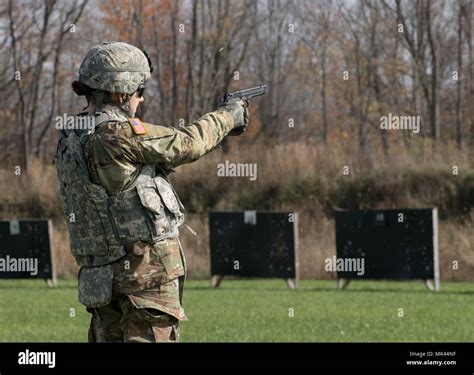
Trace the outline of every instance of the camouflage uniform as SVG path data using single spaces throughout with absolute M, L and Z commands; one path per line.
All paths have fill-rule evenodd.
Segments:
M 158 342 L 179 340 L 179 321 L 187 319 L 182 306 L 183 285 L 186 272 L 185 258 L 178 237 L 178 227 L 184 222 L 183 207 L 167 178 L 170 169 L 183 164 L 193 162 L 214 149 L 226 135 L 240 135 L 248 125 L 248 115 L 243 102 L 229 103 L 215 111 L 180 129 L 143 123 L 132 117 L 126 106 L 113 103 L 101 103 L 103 92 L 133 94 L 150 75 L 152 68 L 148 56 L 136 48 L 124 43 L 104 43 L 90 50 L 80 68 L 79 80 L 72 84 L 77 95 L 94 92 L 95 103 L 89 103 L 89 116 L 94 116 L 98 125 L 90 132 L 73 130 L 61 131 L 55 158 L 60 184 L 60 194 L 66 218 L 74 214 L 77 219 L 68 221 L 72 252 L 81 269 L 79 275 L 79 299 L 92 315 L 89 333 L 89 342 Z
M 184 255 L 178 239 L 166 239 L 153 244 L 140 243 L 128 245 L 128 256 L 113 262 L 114 273 L 112 302 L 106 306 L 87 310 L 93 314 L 89 335 L 89 341 L 131 341 L 142 342 L 165 341 L 179 341 L 179 321 L 186 319 L 182 305 L 183 284 L 186 270 Z M 112 195 L 127 189 L 132 184 L 144 164 L 160 164 L 170 168 L 196 160 L 210 151 L 218 145 L 233 126 L 232 116 L 224 111 L 208 113 L 192 124 L 180 129 L 143 123 L 146 133 L 142 135 L 135 134 L 129 122 L 109 122 L 95 131 L 86 142 L 84 151 L 93 182 L 101 184 Z

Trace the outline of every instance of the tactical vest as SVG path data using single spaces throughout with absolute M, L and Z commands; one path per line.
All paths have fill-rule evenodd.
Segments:
M 57 170 L 60 187 L 60 195 L 64 213 L 67 220 L 72 254 L 79 266 L 98 266 L 108 264 L 126 255 L 125 245 L 137 242 L 154 243 L 166 238 L 173 238 L 179 235 L 178 228 L 184 221 L 184 208 L 164 172 L 153 165 L 144 165 L 139 175 L 130 188 L 110 197 L 103 186 L 91 182 L 83 151 L 83 147 L 89 134 L 75 130 L 62 130 L 54 160 Z M 96 119 L 96 128 L 117 119 L 112 115 L 103 114 Z

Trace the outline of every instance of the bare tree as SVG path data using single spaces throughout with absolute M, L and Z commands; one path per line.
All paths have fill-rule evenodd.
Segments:
M 302 6 L 296 6 L 296 12 L 303 26 L 299 36 L 302 42 L 309 47 L 315 60 L 319 60 L 319 64 L 317 67 L 320 73 L 313 76 L 318 79 L 315 83 L 319 85 L 319 90 L 321 106 L 320 107 L 322 127 L 322 139 L 325 144 L 328 138 L 327 90 L 328 80 L 328 55 L 329 43 L 332 30 L 331 25 L 333 21 L 333 9 L 331 4 L 323 4 L 320 2 L 308 1 Z
M 407 15 L 403 6 L 401 0 L 395 0 L 395 6 L 393 7 L 384 1 L 385 6 L 393 12 L 396 16 L 397 21 L 402 27 L 401 35 L 403 35 L 406 46 L 413 59 L 417 79 L 414 83 L 419 82 L 427 104 L 431 131 L 431 135 L 433 139 L 438 140 L 440 135 L 439 120 L 439 101 L 438 94 L 439 84 L 438 47 L 434 30 L 437 26 L 434 20 L 436 8 L 431 0 L 417 0 L 412 3 L 411 14 Z M 416 94 L 414 94 L 414 99 L 416 102 Z
M 463 14 L 465 11 L 465 5 L 461 0 L 458 5 L 458 9 L 457 42 L 457 70 L 458 74 L 456 86 L 457 86 L 456 101 L 456 140 L 459 148 L 461 148 L 463 143 L 462 128 L 462 80 L 463 60 L 462 55 L 463 51 Z
M 41 146 L 49 129 L 51 129 L 52 119 L 58 106 L 58 74 L 60 70 L 63 42 L 68 38 L 69 26 L 79 20 L 88 0 L 77 3 L 68 4 L 50 0 L 37 3 L 32 7 L 26 8 L 20 3 L 9 0 L 6 13 L 9 27 L 8 39 L 11 53 L 10 59 L 13 69 L 12 79 L 8 80 L 4 87 L 6 92 L 13 93 L 10 89 L 15 87 L 16 113 L 16 122 L 19 126 L 22 142 L 21 146 L 22 162 L 24 168 L 28 169 L 31 158 L 41 156 Z

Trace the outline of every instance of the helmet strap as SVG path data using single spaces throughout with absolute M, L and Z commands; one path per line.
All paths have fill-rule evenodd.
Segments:
M 95 92 L 95 109 L 96 115 L 100 114 L 102 110 L 103 98 L 103 92 L 99 90 Z

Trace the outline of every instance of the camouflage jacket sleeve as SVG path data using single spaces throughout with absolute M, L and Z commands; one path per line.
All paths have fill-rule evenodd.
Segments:
M 172 166 L 193 162 L 206 154 L 215 148 L 229 132 L 233 127 L 233 120 L 230 113 L 222 111 L 211 112 L 206 114 L 194 122 L 182 128 L 178 128 L 155 125 L 143 123 L 145 130 L 145 134 L 135 134 L 129 122 L 121 124 L 124 138 L 120 140 L 123 153 L 123 156 L 133 163 L 147 164 L 152 163 L 160 163 Z

